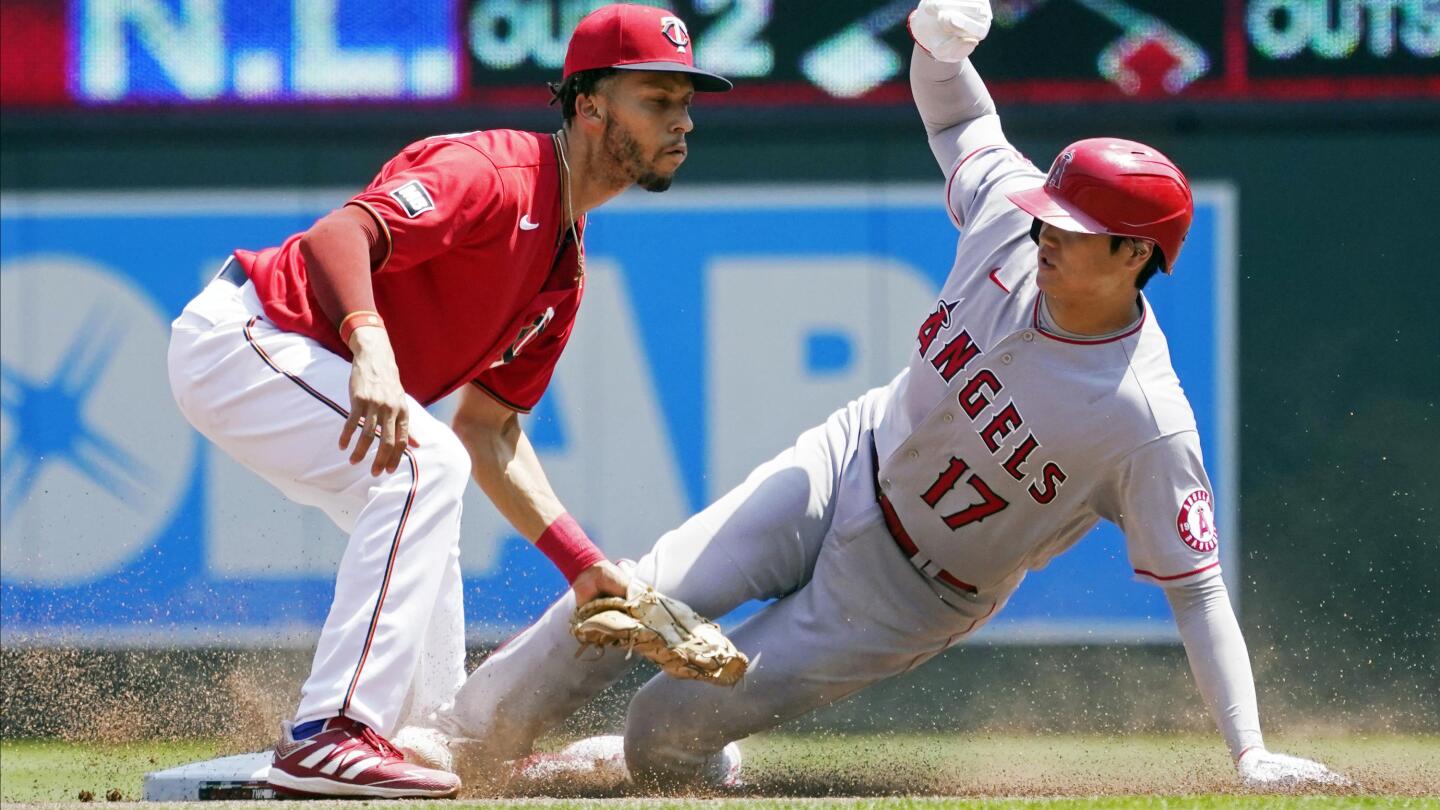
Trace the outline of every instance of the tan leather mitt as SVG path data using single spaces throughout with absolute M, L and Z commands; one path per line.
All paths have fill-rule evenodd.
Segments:
M 738 682 L 748 668 L 748 658 L 738 651 L 717 625 L 701 616 L 684 603 L 632 581 L 628 597 L 602 597 L 578 606 L 572 622 L 572 633 L 582 644 L 581 651 L 590 647 L 622 647 L 640 654 L 654 662 L 665 672 L 675 678 L 699 680 L 729 687 Z

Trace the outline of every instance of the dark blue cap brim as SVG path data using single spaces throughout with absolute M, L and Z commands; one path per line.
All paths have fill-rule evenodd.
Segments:
M 685 73 L 691 76 L 694 87 L 697 92 L 727 92 L 733 88 L 733 82 L 718 75 L 679 62 L 647 62 L 613 66 L 617 69 L 629 70 Z

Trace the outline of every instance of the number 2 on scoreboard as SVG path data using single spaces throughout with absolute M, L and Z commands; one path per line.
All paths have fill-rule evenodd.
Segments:
M 703 68 L 725 74 L 747 77 L 767 77 L 774 69 L 774 48 L 760 36 L 772 18 L 772 0 L 693 0 L 696 12 L 709 16 L 724 14 L 706 29 L 702 45 L 697 50 L 697 55 Z

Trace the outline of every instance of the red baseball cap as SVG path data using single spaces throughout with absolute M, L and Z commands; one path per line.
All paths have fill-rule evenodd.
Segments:
M 725 92 L 734 86 L 728 79 L 694 67 L 692 43 L 685 22 L 671 11 L 644 5 L 628 4 L 611 4 L 600 8 L 583 18 L 577 26 L 570 40 L 564 65 L 563 78 L 582 71 L 603 68 L 689 73 L 697 92 Z

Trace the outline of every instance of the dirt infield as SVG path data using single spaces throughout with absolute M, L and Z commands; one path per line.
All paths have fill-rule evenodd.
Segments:
M 914 672 L 877 685 L 846 701 L 785 725 L 784 731 L 865 733 L 926 731 L 970 735 L 977 729 L 1006 734 L 1210 734 L 1214 728 L 1195 689 L 1183 651 L 1177 646 L 1022 648 L 981 646 L 954 649 Z M 307 649 L 84 650 L 71 648 L 0 646 L 0 737 L 108 741 L 222 738 L 237 752 L 268 744 L 294 707 L 312 653 Z M 1440 732 L 1440 702 L 1421 684 L 1404 679 L 1364 684 L 1363 699 L 1336 694 L 1323 701 L 1267 671 L 1264 649 L 1254 651 L 1263 722 L 1268 734 L 1432 734 Z M 631 695 L 655 670 L 644 663 L 565 723 L 564 732 L 576 736 L 614 731 Z M 472 648 L 468 667 L 477 665 L 487 651 Z
M 280 719 L 290 714 L 309 656 L 294 651 L 102 651 L 57 647 L 24 647 L 0 650 L 0 738 L 58 739 L 78 743 L 127 743 L 150 740 L 220 739 L 227 750 L 254 750 L 273 742 Z
M 1100 710 L 1107 698 L 1092 691 L 1076 710 L 1061 686 L 1036 682 L 994 689 L 994 694 L 1028 702 L 1030 711 L 1001 722 L 1005 703 L 963 706 L 980 721 L 970 730 L 935 725 L 920 733 L 859 725 L 854 719 L 890 718 L 895 726 L 915 727 L 901 712 L 951 704 L 953 686 L 936 679 L 898 679 L 870 696 L 775 733 L 744 741 L 747 786 L 740 795 L 751 797 L 901 796 L 961 796 L 974 797 L 1229 794 L 1237 789 L 1233 768 L 1187 682 L 1151 692 L 1176 699 L 1177 705 L 1134 704 L 1122 711 Z M 82 789 L 101 799 L 114 789 L 123 798 L 137 798 L 143 772 L 190 761 L 269 747 L 281 719 L 289 715 L 309 660 L 308 651 L 84 651 L 50 648 L 0 649 L 0 721 L 6 746 L 4 799 L 72 800 Z M 1360 782 L 1359 795 L 1440 796 L 1440 738 L 1432 732 L 1400 733 L 1379 713 L 1368 722 L 1308 726 L 1292 719 L 1267 735 L 1271 748 L 1323 760 Z M 638 798 L 612 779 L 570 780 L 562 784 L 514 784 L 470 790 L 470 798 L 542 796 Z M 629 693 L 649 674 L 641 670 L 588 707 L 550 743 L 617 728 Z M 1147 681 L 1159 681 L 1170 653 L 1146 653 Z M 48 786 L 56 771 L 82 776 L 84 782 L 62 788 Z M 13 740 L 51 740 L 50 748 L 15 748 Z M 1099 731 L 1075 730 L 1087 713 Z M 35 765 L 34 777 L 15 769 L 27 761 Z
M 980 734 L 964 740 L 946 735 L 764 735 L 743 742 L 745 787 L 721 793 L 673 792 L 660 799 L 793 799 L 839 797 L 923 797 L 1000 798 L 1240 795 L 1227 759 L 1207 737 L 1186 736 L 1105 738 L 1066 735 L 1049 737 Z M 140 798 L 143 773 L 219 754 L 222 745 L 212 741 L 114 745 L 97 743 L 4 743 L 0 800 L 5 803 L 76 802 L 82 790 L 98 801 L 111 794 L 126 802 Z M 1371 797 L 1440 797 L 1440 737 L 1389 737 L 1368 739 L 1277 739 L 1275 747 L 1323 759 L 1360 782 L 1357 790 L 1320 793 L 1359 799 Z M 468 789 L 462 798 L 477 801 L 530 799 L 656 799 L 656 792 L 639 793 L 611 777 L 511 784 L 503 789 Z
M 1125 737 L 997 735 L 793 735 L 761 735 L 743 742 L 745 787 L 718 795 L 759 797 L 898 796 L 1004 797 L 1241 794 L 1229 760 L 1219 743 L 1203 735 Z M 1314 791 L 1323 795 L 1440 796 L 1440 738 L 1363 738 L 1275 739 L 1272 747 L 1325 760 L 1357 781 L 1357 788 Z M 636 795 L 614 778 L 511 784 L 500 796 L 618 797 Z

